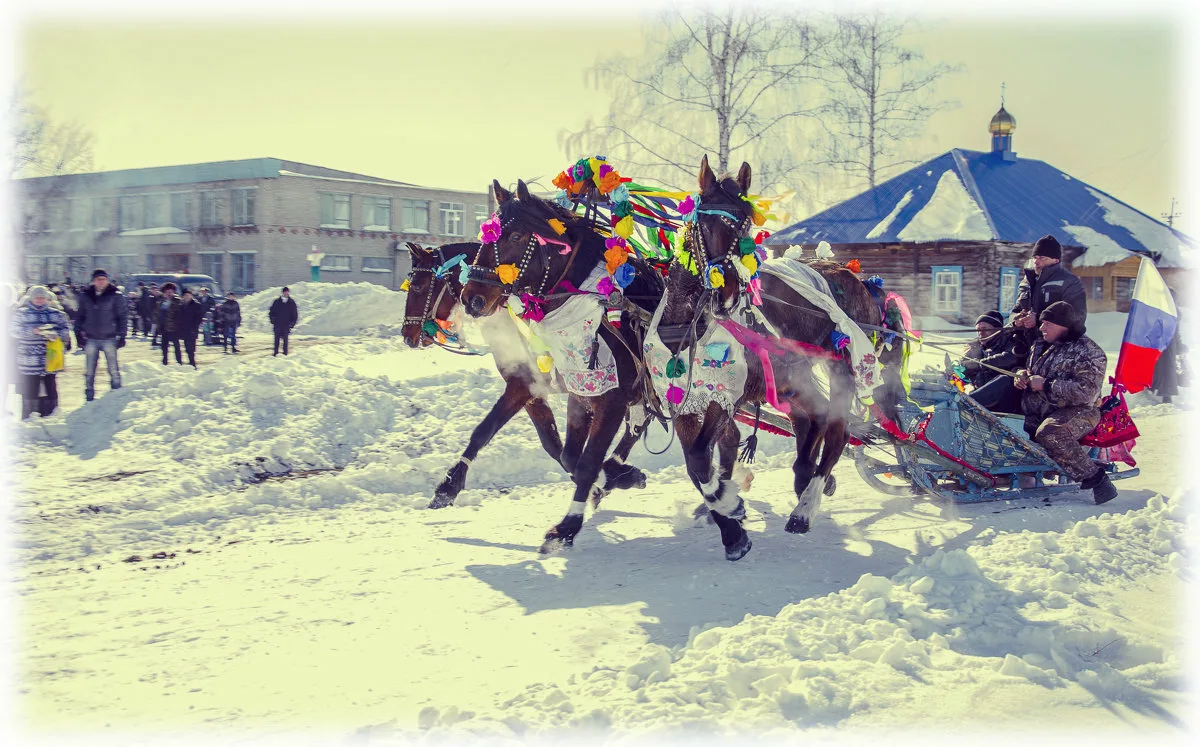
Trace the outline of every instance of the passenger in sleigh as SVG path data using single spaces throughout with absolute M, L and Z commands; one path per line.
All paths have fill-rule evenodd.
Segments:
M 977 403 L 994 412 L 1022 414 L 1021 403 L 1022 393 L 1015 387 L 1013 378 L 999 371 L 1015 371 L 1023 367 L 1028 357 L 1029 349 L 1023 330 L 1015 327 L 1006 327 L 1000 311 L 989 311 L 978 318 L 975 325 L 978 337 L 970 345 L 963 361 L 964 377 L 973 388 L 970 395 Z
M 1025 416 L 1024 429 L 1072 479 L 1080 482 L 1083 488 L 1092 490 L 1096 505 L 1106 503 L 1118 494 L 1103 468 L 1091 459 L 1079 440 L 1094 429 L 1100 419 L 1099 402 L 1107 364 L 1106 355 L 1096 343 L 1086 336 L 1083 320 L 1069 303 L 1059 301 L 1049 305 L 1041 313 L 1040 338 L 1033 344 L 1026 369 L 1021 370 L 1014 386 L 1023 391 L 1022 406 Z

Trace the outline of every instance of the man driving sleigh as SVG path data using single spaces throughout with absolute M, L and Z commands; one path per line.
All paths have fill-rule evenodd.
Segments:
M 1072 479 L 1080 482 L 1082 488 L 1092 490 L 1096 504 L 1103 504 L 1117 496 L 1117 491 L 1104 470 L 1091 459 L 1079 440 L 1095 428 L 1100 418 L 1099 401 L 1107 363 L 1106 355 L 1098 345 L 1085 335 L 1085 325 L 1076 310 L 1067 302 L 1057 300 L 1040 313 L 1040 338 L 1033 343 L 1027 368 L 1019 372 L 1014 385 L 1022 392 L 1022 409 L 1025 415 L 1024 429 Z M 1033 487 L 1022 483 L 1021 488 Z

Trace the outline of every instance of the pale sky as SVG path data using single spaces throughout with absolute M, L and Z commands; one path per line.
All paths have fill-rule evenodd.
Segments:
M 55 118 L 81 120 L 95 133 L 98 170 L 270 156 L 426 185 L 482 190 L 494 176 L 504 182 L 555 174 L 580 154 L 565 154 L 558 136 L 609 109 L 608 93 L 585 84 L 585 69 L 619 48 L 636 51 L 641 43 L 636 21 L 585 23 L 578 15 L 533 27 L 489 20 L 465 22 L 398 16 L 339 24 L 258 19 L 236 23 L 227 14 L 207 23 L 139 20 L 136 15 L 103 25 L 42 20 L 19 27 L 18 71 Z M 943 80 L 938 92 L 959 105 L 931 118 L 922 150 L 932 156 L 954 147 L 985 151 L 989 146 L 986 124 L 999 105 L 1001 80 L 1007 84 L 1006 108 L 1018 119 L 1013 146 L 1019 155 L 1043 160 L 1158 218 L 1179 197 L 1177 228 L 1199 225 L 1178 184 L 1180 149 L 1177 105 L 1181 83 L 1181 37 L 1169 21 L 1132 18 L 1084 24 L 1082 16 L 1053 18 L 948 19 L 942 15 L 909 38 L 930 59 L 963 65 L 963 72 Z

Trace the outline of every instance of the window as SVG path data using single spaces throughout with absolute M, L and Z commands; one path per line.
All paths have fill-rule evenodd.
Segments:
M 350 228 L 350 193 L 321 193 L 320 198 L 320 226 L 328 228 Z
M 124 232 L 138 229 L 142 227 L 142 214 L 143 201 L 141 196 L 120 196 L 118 203 L 118 230 Z
M 36 204 L 31 202 L 22 204 L 22 231 L 28 233 L 36 232 L 38 227 L 38 213 Z
M 429 229 L 429 201 L 404 199 L 402 203 L 403 231 L 413 233 L 427 233 Z
M 114 257 L 111 255 L 93 255 L 91 258 L 91 269 L 101 268 L 106 270 L 111 276 L 116 274 L 115 266 L 113 262 Z
M 441 231 L 442 235 L 458 236 L 462 235 L 463 227 L 464 206 L 463 203 L 444 203 L 440 203 L 441 223 Z
M 1014 267 L 1000 267 L 999 303 L 998 308 L 1002 315 L 1008 316 L 1016 302 L 1017 295 L 1021 274 L 1020 268 Z
M 206 191 L 201 193 L 200 214 L 200 225 L 203 227 L 214 227 L 223 225 L 223 206 L 220 191 Z
M 177 192 L 170 195 L 170 225 L 176 228 L 185 229 L 190 229 L 192 226 L 191 215 L 191 193 L 187 192 Z
M 238 291 L 255 291 L 255 267 L 256 253 L 231 253 L 231 289 Z
M 1088 289 L 1088 298 L 1092 300 L 1103 300 L 1104 296 L 1104 281 L 1103 277 L 1093 277 L 1091 278 L 1080 278 L 1085 280 L 1085 285 Z
M 142 228 L 154 228 L 170 226 L 170 205 L 167 194 L 163 193 L 144 194 L 143 217 Z
M 46 203 L 45 212 L 45 223 L 42 231 L 56 231 L 64 230 L 66 227 L 67 206 L 63 200 L 51 200 Z
M 92 229 L 97 231 L 108 230 L 111 228 L 111 223 L 113 206 L 109 198 L 98 197 L 91 200 Z
M 476 205 L 474 209 L 473 235 L 478 235 L 481 229 L 481 224 L 488 219 L 487 207 Z
M 382 272 L 391 273 L 393 269 L 393 261 L 391 257 L 363 257 L 361 271 L 368 272 Z
M 42 283 L 47 282 L 44 276 L 45 258 L 38 256 L 26 256 L 24 259 L 24 273 L 23 280 L 30 283 Z
M 88 198 L 75 198 L 70 200 L 69 205 L 68 214 L 69 228 L 73 231 L 79 231 L 86 230 L 92 227 L 91 202 Z
M 1116 301 L 1128 301 L 1131 299 L 1134 282 L 1134 278 L 1124 277 L 1114 277 L 1114 296 Z
M 91 267 L 91 261 L 89 256 L 71 256 L 67 258 L 66 273 L 71 279 L 71 283 L 85 283 L 90 282 L 91 270 L 96 268 Z
M 44 278 L 46 282 L 60 282 L 64 280 L 66 269 L 66 258 L 61 256 L 45 257 L 44 274 Z
M 136 265 L 136 255 L 126 254 L 128 255 L 114 255 L 112 264 L 106 268 L 111 272 L 115 272 L 119 278 L 124 278 L 137 271 Z
M 233 221 L 233 226 L 250 226 L 255 225 L 255 189 L 251 188 L 232 189 Z
M 201 262 L 201 274 L 212 276 L 219 286 L 223 281 L 223 268 L 224 252 L 219 253 L 200 253 L 199 255 Z
M 326 254 L 321 261 L 320 269 L 324 271 L 351 271 L 351 255 L 336 255 Z
M 932 270 L 933 282 L 932 306 L 934 314 L 948 314 L 958 316 L 961 312 L 962 266 L 934 266 Z
M 391 198 L 367 196 L 363 198 L 363 230 L 391 231 Z

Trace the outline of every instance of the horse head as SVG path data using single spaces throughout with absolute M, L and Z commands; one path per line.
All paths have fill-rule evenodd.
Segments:
M 703 156 L 698 178 L 700 190 L 698 203 L 695 207 L 695 220 L 688 228 L 688 239 L 695 264 L 706 287 L 713 289 L 713 313 L 719 317 L 727 317 L 736 307 L 752 273 L 742 260 L 745 250 L 742 239 L 746 238 L 753 223 L 753 205 L 746 199 L 751 181 L 751 167 L 744 161 L 735 179 L 726 175 L 718 178 L 709 166 L 707 156 Z M 753 246 L 749 252 L 753 257 Z
M 508 296 L 515 294 L 545 295 L 562 279 L 580 245 L 581 219 L 565 209 L 532 195 L 523 181 L 518 181 L 516 195 L 494 181 L 493 190 L 499 209 L 481 227 L 483 243 L 475 262 L 469 268 L 461 299 L 469 314 L 478 318 L 494 313 Z
M 429 325 L 440 327 L 448 322 L 462 287 L 458 274 L 470 258 L 478 255 L 480 244 L 471 242 L 444 245 L 434 250 L 406 241 L 412 261 L 412 267 L 405 283 L 408 291 L 401 334 L 406 344 L 413 348 L 428 346 L 435 341 L 437 330 Z

